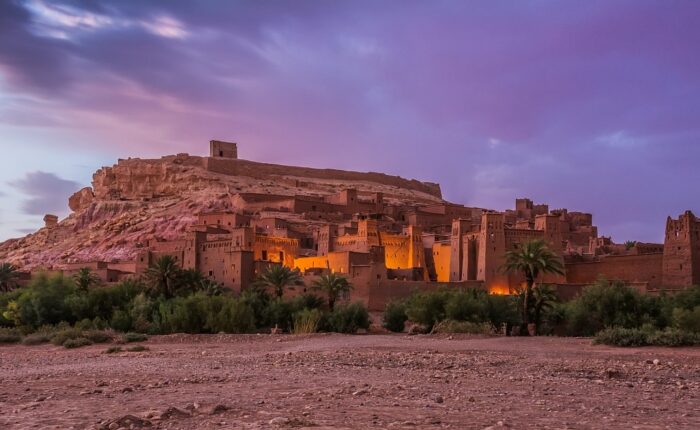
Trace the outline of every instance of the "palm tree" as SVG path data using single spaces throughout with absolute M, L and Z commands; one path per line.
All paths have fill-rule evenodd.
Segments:
M 276 264 L 268 267 L 268 269 L 263 273 L 259 275 L 253 285 L 255 288 L 272 289 L 275 295 L 279 298 L 283 296 L 285 288 L 296 285 L 303 285 L 303 281 L 300 273 L 297 269 L 293 270 L 285 266 Z
M 546 243 L 542 240 L 533 240 L 524 243 L 518 249 L 507 251 L 505 255 L 505 262 L 501 269 L 508 273 L 519 272 L 525 276 L 526 283 L 526 287 L 523 293 L 522 308 L 523 324 L 530 324 L 530 311 L 531 307 L 530 298 L 531 298 L 534 284 L 539 275 L 549 273 L 553 274 L 564 275 L 564 267 L 558 256 L 547 247 Z
M 314 281 L 313 288 L 317 290 L 320 290 L 326 293 L 328 298 L 328 305 L 330 310 L 333 311 L 336 302 L 341 296 L 350 292 L 353 288 L 346 278 L 340 275 L 333 273 L 321 275 L 320 278 Z
M 17 268 L 13 264 L 5 262 L 5 263 L 0 264 L 0 291 L 5 292 L 9 292 L 17 286 L 17 279 L 19 275 Z
M 541 284 L 533 288 L 533 320 L 536 325 L 536 329 L 539 329 L 543 312 L 552 308 L 554 303 L 558 302 L 558 297 L 554 289 L 549 285 L 545 284 Z
M 90 268 L 85 267 L 79 269 L 77 273 L 73 277 L 74 281 L 78 289 L 83 292 L 87 292 L 92 285 L 99 284 L 101 280 L 97 275 L 92 272 Z
M 157 294 L 161 294 L 167 298 L 173 297 L 177 289 L 181 286 L 182 276 L 182 270 L 177 263 L 176 259 L 169 255 L 163 255 L 156 260 L 144 273 L 145 280 L 148 287 Z

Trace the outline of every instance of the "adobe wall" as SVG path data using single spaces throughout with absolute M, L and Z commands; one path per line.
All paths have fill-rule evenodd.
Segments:
M 204 166 L 208 171 L 229 175 L 239 175 L 262 179 L 266 179 L 272 176 L 288 176 L 347 181 L 366 181 L 423 192 L 438 198 L 442 198 L 439 184 L 407 179 L 375 172 L 369 172 L 365 173 L 332 169 L 322 169 L 261 163 L 246 160 L 213 158 L 204 158 Z
M 450 282 L 450 267 L 451 247 L 451 243 L 447 242 L 443 242 L 441 243 L 435 243 L 432 248 L 432 258 L 437 282 Z
M 647 283 L 650 287 L 655 288 L 662 286 L 662 266 L 663 254 L 645 254 L 641 255 L 607 256 L 598 261 L 570 263 L 566 264 L 566 282 L 573 284 L 592 284 L 600 277 L 610 280 L 618 280 L 630 282 Z

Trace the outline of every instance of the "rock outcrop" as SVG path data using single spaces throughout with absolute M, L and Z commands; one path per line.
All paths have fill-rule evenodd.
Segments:
M 255 193 L 323 196 L 350 187 L 366 192 L 381 192 L 386 202 L 405 203 L 431 203 L 441 202 L 439 185 L 377 173 L 365 173 L 275 165 L 235 159 L 222 160 L 180 154 L 159 159 L 120 159 L 117 164 L 97 170 L 93 176 L 92 186 L 81 189 L 69 198 L 70 215 L 50 229 L 43 228 L 25 237 L 0 243 L 0 261 L 9 261 L 25 269 L 40 267 L 61 267 L 68 263 L 100 260 L 109 261 L 132 259 L 152 239 L 169 240 L 181 237 L 199 212 L 231 209 L 229 196 L 239 193 Z

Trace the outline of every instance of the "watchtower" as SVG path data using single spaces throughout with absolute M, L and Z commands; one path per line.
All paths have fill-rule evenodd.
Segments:
M 688 287 L 700 283 L 700 224 L 692 211 L 687 211 L 676 220 L 668 217 L 666 227 L 663 257 L 662 276 L 663 287 Z
M 214 140 L 210 140 L 210 157 L 217 158 L 224 158 L 237 159 L 237 143 Z

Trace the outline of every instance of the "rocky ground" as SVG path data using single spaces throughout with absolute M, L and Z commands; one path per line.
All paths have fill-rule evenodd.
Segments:
M 106 344 L 71 350 L 53 346 L 0 346 L 0 429 L 65 428 L 251 429 L 304 428 L 364 429 L 368 428 L 427 429 L 542 428 L 607 429 L 700 428 L 700 348 L 646 348 L 628 349 L 594 346 L 586 339 L 544 338 L 488 338 L 461 336 L 343 335 L 290 336 L 250 335 L 156 336 L 144 343 L 148 351 L 105 354 Z

